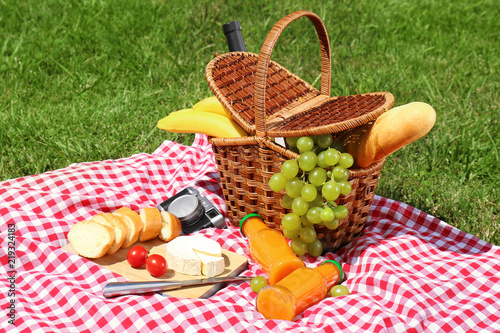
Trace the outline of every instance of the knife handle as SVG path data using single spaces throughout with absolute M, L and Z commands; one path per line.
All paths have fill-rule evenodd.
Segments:
M 103 297 L 111 297 L 132 294 L 140 294 L 144 293 L 160 291 L 165 290 L 170 290 L 180 288 L 182 285 L 180 281 L 149 281 L 145 282 L 111 282 L 106 285 L 103 289 Z

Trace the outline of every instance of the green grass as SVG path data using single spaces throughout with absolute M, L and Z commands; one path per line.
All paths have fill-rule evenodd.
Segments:
M 407 203 L 496 245 L 500 245 L 499 198 L 499 136 L 500 69 L 499 10 L 495 0 L 437 1 L 369 0 L 347 1 L 257 1 L 245 3 L 238 1 L 151 1 L 129 0 L 120 1 L 0 0 L 0 180 L 45 172 L 77 162 L 121 158 L 140 152 L 152 152 L 165 138 L 187 144 L 191 143 L 193 135 L 176 135 L 156 129 L 156 122 L 172 111 L 188 107 L 211 93 L 205 80 L 204 69 L 215 53 L 225 53 L 227 49 L 221 26 L 231 20 L 240 20 L 248 50 L 257 53 L 273 24 L 290 12 L 303 9 L 312 11 L 322 16 L 329 33 L 332 51 L 332 96 L 389 90 L 396 97 L 396 106 L 417 100 L 431 104 L 439 114 L 436 125 L 427 136 L 392 155 L 384 166 L 377 194 Z M 307 19 L 292 23 L 282 35 L 272 58 L 309 82 L 319 85 L 319 54 L 314 29 Z

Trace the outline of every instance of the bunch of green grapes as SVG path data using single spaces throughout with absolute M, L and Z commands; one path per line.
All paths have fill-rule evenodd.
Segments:
M 300 255 L 307 253 L 315 257 L 320 256 L 323 251 L 323 245 L 317 237 L 315 225 L 320 225 L 334 231 L 339 225 L 339 221 L 348 215 L 348 210 L 345 206 L 337 205 L 335 201 L 342 195 L 348 195 L 352 190 L 351 185 L 348 181 L 349 173 L 348 169 L 354 164 L 353 158 L 350 154 L 345 153 L 341 143 L 334 140 L 332 134 L 326 134 L 312 137 L 308 136 L 297 138 L 285 138 L 289 148 L 297 151 L 301 154 L 298 159 L 285 161 L 282 165 L 279 173 L 275 173 L 270 179 L 269 184 L 271 190 L 278 192 L 286 190 L 281 202 L 283 207 L 291 211 L 283 217 L 281 223 L 285 237 L 291 240 L 291 247 L 295 254 Z

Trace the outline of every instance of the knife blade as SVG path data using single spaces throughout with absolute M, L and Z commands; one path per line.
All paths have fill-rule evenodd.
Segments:
M 184 287 L 199 285 L 222 283 L 239 282 L 251 280 L 253 277 L 238 276 L 236 277 L 217 277 L 201 279 L 185 280 L 157 281 L 123 282 L 109 282 L 103 289 L 103 296 L 108 298 L 118 296 L 134 294 L 139 294 L 151 292 L 163 291 L 177 289 Z

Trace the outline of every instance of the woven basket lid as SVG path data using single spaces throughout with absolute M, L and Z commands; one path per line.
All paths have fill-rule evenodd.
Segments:
M 341 132 L 367 123 L 375 119 L 381 114 L 391 108 L 394 103 L 394 96 L 387 92 L 381 92 L 335 97 L 330 97 L 331 61 L 329 40 L 324 24 L 315 13 L 300 11 L 288 15 L 280 20 L 270 31 L 258 55 L 250 52 L 232 52 L 215 57 L 206 67 L 205 75 L 209 86 L 219 100 L 230 113 L 235 121 L 247 132 L 252 135 L 276 137 L 293 137 Z M 271 53 L 278 38 L 282 32 L 290 23 L 303 16 L 308 17 L 314 25 L 320 41 L 321 57 L 321 92 L 276 62 L 270 60 Z

